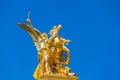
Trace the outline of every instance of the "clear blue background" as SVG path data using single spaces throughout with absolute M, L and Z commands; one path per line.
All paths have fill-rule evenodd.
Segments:
M 17 25 L 16 26 L 16 22 L 22 22 L 24 23 L 27 17 L 27 14 L 30 9 L 31 15 L 31 20 L 33 21 L 33 25 L 42 32 L 46 32 L 48 33 L 51 28 L 55 25 L 62 24 L 63 26 L 62 30 L 60 31 L 60 35 L 61 35 L 66 38 L 72 40 L 69 45 L 66 46 L 71 50 L 71 59 L 69 67 L 73 69 L 71 70 L 76 73 L 81 79 L 82 80 L 120 80 L 120 1 L 118 0 L 0 0 L 0 36 L 1 34 L 0 41 L 0 80 L 35 80 L 32 76 L 35 69 L 37 65 L 37 52 L 32 40 L 28 33 L 22 29 Z

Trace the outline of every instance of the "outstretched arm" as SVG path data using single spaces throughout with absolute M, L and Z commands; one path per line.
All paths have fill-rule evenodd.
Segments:
M 48 39 L 52 41 L 53 40 L 58 36 L 59 36 L 58 33 L 62 27 L 61 25 L 56 26 L 58 27 L 54 26 L 54 28 L 50 31 L 51 37 Z

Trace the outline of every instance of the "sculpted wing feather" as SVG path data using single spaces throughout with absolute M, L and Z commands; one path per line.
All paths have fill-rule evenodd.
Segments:
M 38 30 L 32 27 L 31 27 L 28 25 L 20 23 L 17 23 L 20 27 L 27 31 L 28 31 L 28 32 L 32 38 L 37 49 L 38 51 L 40 48 L 40 44 L 38 40 L 38 36 L 42 36 L 41 35 L 41 32 Z M 39 38 L 40 38 L 41 37 L 39 37 Z
M 37 41 L 37 36 L 40 36 L 41 34 L 42 33 L 38 30 L 32 27 L 31 27 L 28 25 L 20 23 L 17 23 L 20 27 L 29 32 L 31 37 L 33 38 L 33 41 Z

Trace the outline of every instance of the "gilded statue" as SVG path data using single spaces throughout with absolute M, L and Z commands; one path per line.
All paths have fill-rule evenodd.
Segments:
M 62 26 L 62 25 L 55 26 L 50 30 L 49 34 L 45 33 L 46 32 L 41 32 L 35 28 L 32 24 L 32 21 L 30 20 L 30 16 L 28 13 L 28 18 L 26 19 L 26 23 L 28 24 L 18 23 L 17 23 L 20 27 L 27 31 L 31 37 L 32 38 L 37 50 L 38 54 L 38 65 L 33 75 L 36 80 L 44 80 L 43 77 L 44 75 L 48 75 L 65 76 L 71 76 L 75 77 L 75 73 L 70 72 L 70 68 L 67 65 L 69 64 L 70 58 L 70 51 L 65 45 L 69 43 L 71 41 L 67 39 L 66 39 L 59 35 L 59 31 L 61 30 Z M 74 78 L 76 79 L 69 79 L 72 80 L 78 80 L 78 78 Z M 60 80 L 68 80 L 64 78 L 62 79 Z M 48 80 L 53 80 L 49 78 L 50 79 L 45 79 Z M 50 37 L 47 36 L 50 35 Z M 57 80 L 56 78 L 55 80 Z

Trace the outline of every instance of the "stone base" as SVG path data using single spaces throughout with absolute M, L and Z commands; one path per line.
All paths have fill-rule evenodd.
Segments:
M 78 77 L 76 76 L 66 76 L 58 74 L 45 74 L 41 76 L 40 80 L 78 80 Z

